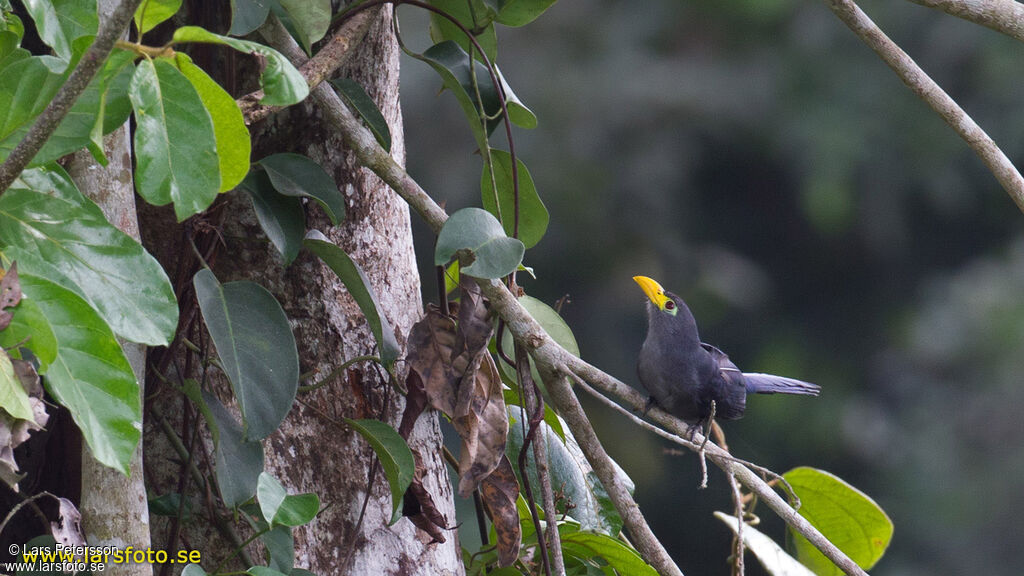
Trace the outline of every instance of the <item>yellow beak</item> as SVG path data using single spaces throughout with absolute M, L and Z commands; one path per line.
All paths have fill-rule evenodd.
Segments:
M 637 283 L 652 302 L 661 310 L 665 310 L 665 304 L 669 299 L 661 285 L 657 281 L 645 276 L 634 276 L 633 279 Z

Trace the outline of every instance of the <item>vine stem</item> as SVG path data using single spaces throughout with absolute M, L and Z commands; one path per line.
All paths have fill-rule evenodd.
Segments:
M 54 98 L 36 119 L 25 136 L 18 143 L 0 167 L 0 194 L 6 191 L 40 150 L 54 132 L 93 78 L 103 66 L 108 56 L 142 0 L 123 0 L 113 11 L 110 18 L 102 23 L 95 39 L 80 60 L 65 83 L 60 88 Z

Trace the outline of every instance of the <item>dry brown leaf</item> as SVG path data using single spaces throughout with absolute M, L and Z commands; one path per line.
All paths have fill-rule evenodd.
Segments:
M 432 498 L 423 485 L 422 479 L 424 472 L 421 457 L 418 451 L 412 450 L 414 457 L 415 465 L 414 478 L 403 498 L 403 514 L 417 527 L 431 536 L 434 543 L 443 543 L 447 540 L 442 532 L 449 529 L 447 520 L 437 508 Z
M 42 399 L 43 389 L 34 367 L 29 362 L 18 359 L 11 359 L 15 373 L 29 397 L 29 402 L 35 419 L 31 420 L 16 419 L 0 409 L 0 479 L 17 492 L 18 488 L 17 484 L 24 475 L 18 473 L 18 466 L 14 458 L 14 449 L 29 439 L 30 432 L 43 429 L 48 421 L 49 415 L 46 410 L 46 406 Z
M 490 513 L 497 537 L 497 546 L 499 554 L 499 563 L 502 567 L 511 565 L 518 557 L 521 544 L 521 535 L 519 519 L 516 503 L 520 491 L 510 460 L 503 456 L 497 468 L 482 481 L 480 488 L 481 496 Z

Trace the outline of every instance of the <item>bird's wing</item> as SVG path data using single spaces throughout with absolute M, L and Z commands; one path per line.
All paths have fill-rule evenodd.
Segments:
M 810 383 L 790 378 L 768 374 L 754 373 L 743 373 L 747 392 L 767 394 L 777 393 L 818 396 L 820 390 L 820 386 Z

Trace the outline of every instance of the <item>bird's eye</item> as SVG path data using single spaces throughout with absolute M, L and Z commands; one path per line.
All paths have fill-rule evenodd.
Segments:
M 668 300 L 665 304 L 665 309 L 670 310 L 671 310 L 675 309 L 676 305 L 675 304 L 672 300 Z

